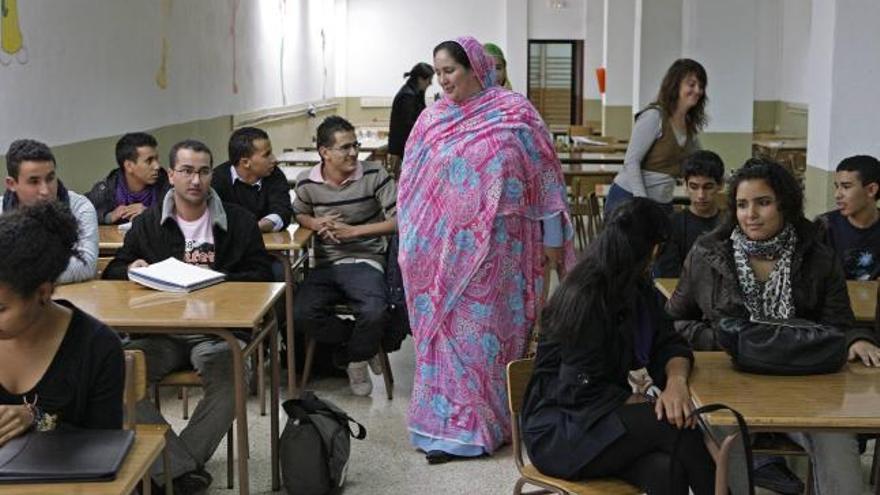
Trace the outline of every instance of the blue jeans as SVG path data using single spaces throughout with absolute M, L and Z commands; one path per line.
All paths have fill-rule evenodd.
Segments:
M 366 361 L 379 351 L 383 334 L 388 324 L 389 318 L 385 274 L 365 263 L 333 265 L 312 269 L 297 291 L 294 301 L 294 313 L 295 329 L 320 342 L 346 344 L 341 355 L 342 360 L 348 362 Z M 333 311 L 336 304 L 346 304 L 352 308 L 355 319 L 353 326 L 349 321 L 338 318 Z

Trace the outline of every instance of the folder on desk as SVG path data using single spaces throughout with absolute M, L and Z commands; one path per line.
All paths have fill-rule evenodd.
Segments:
M 34 432 L 12 439 L 0 448 L 0 483 L 91 481 L 110 481 L 114 479 L 134 441 L 135 432 L 130 430 L 75 430 L 68 431 Z
M 225 274 L 216 271 L 183 262 L 175 258 L 171 257 L 163 261 L 148 266 L 129 269 L 128 274 L 130 280 L 145 286 L 158 290 L 170 292 L 189 292 L 213 285 L 224 280 Z

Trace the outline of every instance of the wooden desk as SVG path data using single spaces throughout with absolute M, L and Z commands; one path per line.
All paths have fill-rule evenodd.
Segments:
M 847 280 L 847 289 L 851 306 L 856 320 L 860 322 L 874 322 L 876 315 L 877 294 L 879 281 L 861 281 Z M 662 295 L 668 299 L 672 296 L 678 282 L 678 278 L 658 278 L 654 280 L 655 286 Z
M 624 154 L 618 153 L 574 152 L 556 152 L 562 164 L 609 164 L 622 165 L 624 161 Z
M 680 185 L 676 185 L 673 194 L 673 204 L 689 204 L 690 199 L 684 187 Z M 598 197 L 602 198 L 606 197 L 611 186 L 611 183 L 606 185 L 596 185 L 596 193 Z
M 313 165 L 321 162 L 321 158 L 317 150 L 313 148 L 311 150 L 287 151 L 276 156 L 276 161 L 280 164 L 309 164 Z M 358 154 L 358 160 L 361 161 L 367 160 L 372 153 L 372 151 L 360 151 Z
M 290 256 L 307 249 L 313 232 L 309 230 L 296 225 L 290 225 L 285 231 L 263 234 L 263 240 L 267 251 L 282 263 L 285 275 L 285 282 L 286 336 L 289 348 L 293 350 L 293 286 L 292 265 Z M 99 230 L 99 249 L 102 254 L 111 256 L 123 245 L 125 233 L 118 230 L 115 225 L 100 225 Z M 295 357 L 293 352 L 287 352 L 288 376 L 288 397 L 292 398 L 295 393 Z M 264 403 L 261 396 L 260 403 Z M 301 257 L 297 262 L 302 262 Z
M 135 438 L 134 442 L 118 472 L 115 480 L 104 482 L 40 483 L 16 484 L 0 484 L 0 495 L 128 495 L 134 491 L 138 482 L 145 479 L 149 485 L 149 469 L 159 457 L 165 445 L 164 435 L 168 427 L 164 425 L 137 425 Z
M 296 373 L 294 335 L 293 304 L 293 270 L 295 265 L 301 265 L 306 261 L 308 256 L 307 252 L 313 231 L 300 226 L 290 225 L 286 231 L 263 234 L 264 243 L 268 252 L 282 263 L 285 279 L 285 311 L 287 350 L 286 360 L 287 362 L 288 398 L 293 398 L 296 393 Z M 295 253 L 299 253 L 296 261 L 292 263 L 291 258 Z M 263 404 L 262 397 L 259 402 Z
M 880 368 L 867 368 L 860 362 L 848 363 L 840 373 L 805 376 L 778 376 L 743 373 L 734 370 L 729 357 L 724 352 L 696 352 L 694 370 L 689 380 L 689 384 L 694 402 L 699 405 L 721 402 L 742 413 L 751 430 L 781 432 L 808 431 L 826 431 L 874 433 L 880 431 Z M 710 424 L 727 426 L 736 424 L 730 413 L 720 413 L 706 415 Z
M 54 298 L 68 300 L 87 313 L 119 331 L 162 334 L 203 333 L 216 335 L 228 342 L 233 359 L 234 375 L 234 391 L 240 494 L 249 494 L 248 441 L 245 377 L 245 358 L 254 353 L 265 339 L 269 338 L 271 367 L 270 404 L 270 458 L 272 465 L 272 489 L 277 490 L 280 486 L 278 467 L 279 406 L 279 390 L 280 372 L 278 360 L 277 324 L 274 318 L 265 318 L 284 289 L 284 284 L 273 282 L 226 282 L 189 293 L 158 292 L 129 281 L 97 280 L 57 287 Z M 233 330 L 253 332 L 253 339 L 242 349 L 239 345 L 239 340 L 232 334 Z

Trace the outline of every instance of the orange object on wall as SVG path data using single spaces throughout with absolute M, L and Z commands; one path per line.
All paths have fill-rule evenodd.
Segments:
M 596 74 L 598 86 L 600 94 L 604 94 L 606 86 L 606 71 L 604 67 L 598 67 L 596 70 Z

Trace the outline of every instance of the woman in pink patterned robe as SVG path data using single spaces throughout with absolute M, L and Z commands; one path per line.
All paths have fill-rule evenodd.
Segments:
M 444 462 L 456 456 L 471 457 L 492 453 L 511 438 L 505 379 L 505 365 L 523 356 L 542 296 L 544 264 L 548 262 L 571 266 L 573 255 L 570 226 L 560 165 L 544 122 L 525 97 L 495 85 L 494 61 L 474 38 L 466 37 L 438 44 L 434 52 L 435 69 L 445 96 L 421 114 L 407 143 L 401 175 L 398 202 L 400 241 L 399 257 L 416 348 L 416 366 L 408 425 L 413 444 L 425 452 L 430 463 Z

